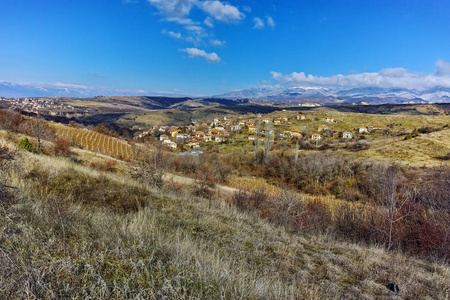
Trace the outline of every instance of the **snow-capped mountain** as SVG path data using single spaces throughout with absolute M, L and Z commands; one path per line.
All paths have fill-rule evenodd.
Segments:
M 273 87 L 269 87 L 255 88 L 233 91 L 216 97 L 231 99 L 243 99 L 280 101 L 287 100 L 309 101 L 313 100 L 321 103 L 346 103 L 363 101 L 367 102 L 386 103 L 421 102 L 435 102 L 437 103 L 450 102 L 450 88 L 440 87 L 436 87 L 421 91 L 396 88 L 390 88 L 370 87 L 346 89 L 336 89 L 321 87 L 286 87 L 277 86 Z
M 444 87 L 434 87 L 429 89 L 421 90 L 394 88 L 368 87 L 359 88 L 343 89 L 323 87 L 286 87 L 278 85 L 279 86 L 267 86 L 234 91 L 221 95 L 213 96 L 213 98 L 232 99 L 244 99 L 278 101 L 294 101 L 300 103 L 312 102 L 317 103 L 369 103 L 373 104 L 392 103 L 424 103 L 428 102 L 437 103 L 450 103 L 450 88 Z M 100 95 L 117 96 L 135 96 L 153 94 L 141 90 L 137 91 L 131 90 L 116 90 L 93 88 L 81 85 L 71 84 L 61 84 L 57 83 L 49 84 L 23 84 L 0 81 L 0 97 L 49 97 L 53 96 L 66 97 L 78 97 L 82 98 Z M 163 92 L 152 93 L 158 95 Z

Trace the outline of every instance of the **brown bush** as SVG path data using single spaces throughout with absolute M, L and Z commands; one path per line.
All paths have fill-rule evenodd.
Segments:
M 53 150 L 56 155 L 64 156 L 68 156 L 72 153 L 70 149 L 71 145 L 71 143 L 65 139 L 61 137 L 57 137 L 54 141 L 54 143 Z
M 258 189 L 260 190 L 248 192 L 240 190 L 233 195 L 232 202 L 239 209 L 248 211 L 255 210 L 259 210 L 263 208 L 265 203 L 268 201 L 268 196 L 262 189 Z
M 14 167 L 13 162 L 14 157 L 15 153 L 5 146 L 0 146 L 0 205 L 9 204 L 13 198 L 11 191 L 14 187 L 9 186 L 10 173 Z
M 117 164 L 117 161 L 113 160 L 105 160 L 107 161 L 102 161 L 92 162 L 89 166 L 98 170 L 103 171 L 114 172 Z
M 29 126 L 27 120 L 21 115 L 17 112 L 9 110 L 1 109 L 0 110 L 0 128 L 7 130 L 9 130 L 15 132 L 28 133 Z

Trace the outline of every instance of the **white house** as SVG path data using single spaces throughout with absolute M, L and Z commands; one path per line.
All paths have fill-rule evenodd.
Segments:
M 353 136 L 354 135 L 350 132 L 343 132 L 343 134 L 342 138 L 347 139 L 351 139 Z
M 368 133 L 368 131 L 367 127 L 359 127 L 358 130 L 359 133 Z

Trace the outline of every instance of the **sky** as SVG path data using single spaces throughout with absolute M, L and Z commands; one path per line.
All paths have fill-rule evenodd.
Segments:
M 179 95 L 205 96 L 222 94 L 230 91 L 255 87 L 281 85 L 292 86 L 336 86 L 343 88 L 374 86 L 424 89 L 436 86 L 450 86 L 450 1 L 446 0 L 249 0 L 208 1 L 203 0 L 0 0 L 0 82 L 23 84 L 44 88 L 61 87 L 84 89 L 90 93 L 114 94 Z

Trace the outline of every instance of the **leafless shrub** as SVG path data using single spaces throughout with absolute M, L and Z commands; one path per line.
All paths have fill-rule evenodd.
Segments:
M 135 171 L 134 175 L 142 182 L 162 188 L 164 183 L 164 177 L 168 170 L 170 165 L 170 162 L 168 158 L 163 152 L 160 145 L 154 150 L 151 150 L 147 148 L 137 150 L 137 161 L 135 165 Z
M 15 155 L 14 151 L 10 150 L 8 147 L 0 145 L 0 204 L 8 204 L 12 199 L 11 190 L 15 188 L 9 185 L 10 178 L 11 172 L 14 166 L 13 160 Z
M 71 143 L 65 139 L 61 137 L 57 137 L 54 141 L 54 145 L 53 148 L 54 152 L 56 155 L 65 156 L 70 156 L 72 153 L 70 149 L 71 145 Z
M 36 139 L 38 145 L 37 149 L 38 153 L 42 153 L 42 144 L 43 140 L 51 140 L 55 137 L 54 132 L 54 131 L 42 117 L 38 116 L 31 120 L 29 125 L 30 130 L 30 134 Z
M 387 245 L 388 251 L 393 245 L 396 231 L 395 225 L 410 215 L 410 211 L 407 203 L 414 200 L 413 193 L 414 192 L 405 182 L 406 179 L 398 165 L 377 164 L 372 167 L 371 172 L 367 172 L 366 175 L 367 190 L 374 197 L 378 212 L 382 218 L 385 226 L 379 226 L 377 229 L 384 233 L 387 238 Z
M 91 163 L 90 166 L 91 167 L 101 171 L 113 172 L 116 171 L 117 160 L 111 160 L 110 158 L 110 160 L 94 162 Z
M 237 208 L 248 211 L 261 209 L 268 200 L 268 196 L 262 188 L 261 188 L 256 191 L 246 192 L 248 191 L 239 190 L 234 194 L 232 199 L 232 203 L 236 205 Z

